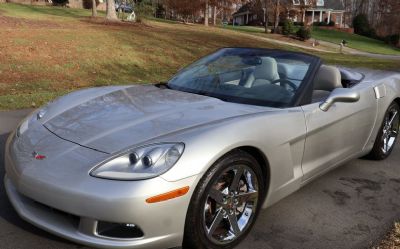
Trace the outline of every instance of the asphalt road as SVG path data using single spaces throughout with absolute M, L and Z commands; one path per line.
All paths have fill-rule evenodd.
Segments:
M 266 210 L 263 210 L 254 228 L 245 241 L 237 248 L 244 249 L 275 249 L 284 248 L 295 249 L 305 248 L 309 249 L 326 248 L 367 248 L 378 241 L 390 228 L 394 220 L 400 219 L 400 146 L 397 147 L 390 158 L 381 162 L 362 160 L 355 160 L 332 171 Z M 25 110 L 15 112 L 0 112 L 0 234 L 0 248 L 38 248 L 42 249 L 49 248 L 69 249 L 74 248 L 87 248 L 69 242 L 49 234 L 21 220 L 13 209 L 6 196 L 2 181 L 4 174 L 4 145 L 7 135 L 27 113 Z

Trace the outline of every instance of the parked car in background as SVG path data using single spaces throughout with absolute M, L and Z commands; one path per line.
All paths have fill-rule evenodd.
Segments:
M 116 2 L 115 5 L 115 7 L 117 12 L 132 13 L 134 9 L 134 8 L 133 4 L 129 3 L 120 2 Z

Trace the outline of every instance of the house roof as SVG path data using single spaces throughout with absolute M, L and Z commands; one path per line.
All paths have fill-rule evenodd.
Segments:
M 237 10 L 233 15 L 233 16 L 238 15 L 240 15 L 242 13 L 252 12 L 253 3 L 251 2 L 249 2 L 247 3 Z

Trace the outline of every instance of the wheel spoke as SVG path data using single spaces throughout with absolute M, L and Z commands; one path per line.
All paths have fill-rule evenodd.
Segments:
M 209 197 L 210 197 L 214 200 L 219 204 L 224 204 L 224 195 L 218 190 L 214 188 L 212 188 L 209 193 Z
M 385 136 L 383 139 L 383 143 L 382 150 L 384 153 L 387 153 L 388 149 L 387 148 L 388 142 L 386 141 L 390 140 Z
M 209 229 L 208 230 L 208 235 L 211 236 L 212 236 L 216 229 L 219 225 L 223 219 L 224 217 L 224 215 L 222 209 L 220 209 L 213 220 L 211 224 Z
M 237 168 L 235 172 L 234 178 L 229 188 L 230 191 L 234 191 L 238 190 L 240 180 L 244 172 L 243 166 L 242 168 L 241 166 Z
M 390 138 L 387 138 L 386 141 L 386 151 L 389 151 L 390 147 L 389 149 L 390 144 L 389 146 L 390 140 Z
M 253 201 L 257 199 L 258 197 L 258 192 L 253 190 L 251 191 L 250 191 L 246 193 L 239 193 L 237 196 L 239 200 L 239 203 L 245 203 L 249 201 Z
M 241 231 L 240 230 L 237 219 L 236 215 L 233 213 L 228 215 L 229 222 L 231 226 L 232 232 L 233 232 L 235 236 L 239 235 Z
M 397 116 L 398 112 L 396 112 L 398 111 L 394 112 L 393 116 L 388 122 L 388 126 L 391 127 L 394 121 L 396 116 Z

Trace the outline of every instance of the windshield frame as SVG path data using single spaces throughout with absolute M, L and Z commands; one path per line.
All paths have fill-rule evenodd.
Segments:
M 168 88 L 179 91 L 211 97 L 219 99 L 223 101 L 235 103 L 270 107 L 283 109 L 298 106 L 311 100 L 311 93 L 307 93 L 312 91 L 312 87 L 313 79 L 318 69 L 322 63 L 321 59 L 319 57 L 305 53 L 288 51 L 276 49 L 255 48 L 243 47 L 228 47 L 226 48 L 219 49 L 193 62 L 181 69 L 166 82 Z M 238 96 L 226 95 L 216 93 L 202 92 L 181 86 L 177 86 L 170 83 L 175 77 L 194 65 L 197 64 L 208 57 L 226 50 L 243 50 L 240 52 L 267 54 L 273 56 L 290 56 L 294 58 L 298 57 L 301 60 L 309 62 L 309 68 L 302 81 L 291 100 L 286 106 L 277 106 L 277 102 L 255 99 L 246 98 Z

